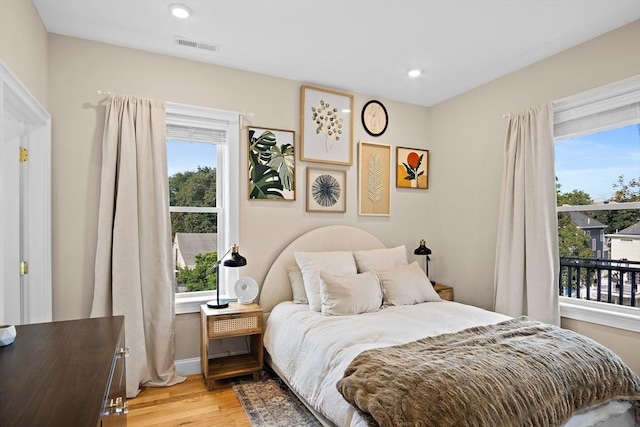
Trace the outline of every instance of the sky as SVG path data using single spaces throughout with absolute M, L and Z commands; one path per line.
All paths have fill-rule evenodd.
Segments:
M 601 202 L 610 198 L 614 193 L 613 184 L 617 183 L 619 175 L 624 175 L 625 184 L 632 178 L 640 178 L 640 123 L 630 126 L 564 140 L 556 140 L 555 145 L 555 157 L 556 174 L 561 185 L 560 191 L 564 193 L 575 189 L 584 191 L 589 194 L 595 202 Z
M 216 145 L 207 143 L 195 143 L 180 141 L 174 141 L 170 140 L 167 144 L 168 171 L 168 175 L 171 176 L 179 172 L 192 171 L 196 171 L 198 166 L 203 167 L 207 166 L 213 168 L 217 166 L 216 149 Z

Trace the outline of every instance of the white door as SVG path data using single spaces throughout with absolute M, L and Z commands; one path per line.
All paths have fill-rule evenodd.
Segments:
M 52 321 L 51 272 L 51 249 L 50 152 L 51 137 L 50 116 L 0 60 L 0 324 L 20 324 Z
M 22 302 L 19 269 L 21 253 L 20 236 L 20 195 L 19 188 L 20 170 L 18 161 L 20 130 L 20 123 L 5 111 L 2 124 L 2 144 L 0 154 L 0 183 L 2 189 L 0 193 L 0 208 L 1 228 L 0 234 L 2 261 L 0 283 L 3 284 L 3 297 L 4 317 L 1 323 L 12 324 L 22 324 Z

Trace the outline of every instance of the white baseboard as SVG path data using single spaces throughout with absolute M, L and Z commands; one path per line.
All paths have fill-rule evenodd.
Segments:
M 175 363 L 176 370 L 178 374 L 184 376 L 198 374 L 202 373 L 201 362 L 199 357 L 195 358 L 176 360 Z

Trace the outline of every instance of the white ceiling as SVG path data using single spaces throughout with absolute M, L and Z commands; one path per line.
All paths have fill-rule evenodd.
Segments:
M 208 0 L 32 0 L 49 32 L 114 44 L 296 80 L 309 84 L 429 106 L 490 81 L 640 18 L 640 0 L 421 0 Z M 173 41 L 176 35 L 198 42 L 221 46 L 217 52 L 179 46 Z M 169 4 L 182 3 L 193 11 L 189 20 L 180 20 L 169 14 Z M 405 73 L 412 68 L 421 68 L 424 74 L 414 80 Z

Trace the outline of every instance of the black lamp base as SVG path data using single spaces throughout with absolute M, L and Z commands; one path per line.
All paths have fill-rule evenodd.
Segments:
M 219 309 L 227 308 L 229 305 L 228 301 L 224 300 L 213 300 L 206 303 L 208 308 Z

